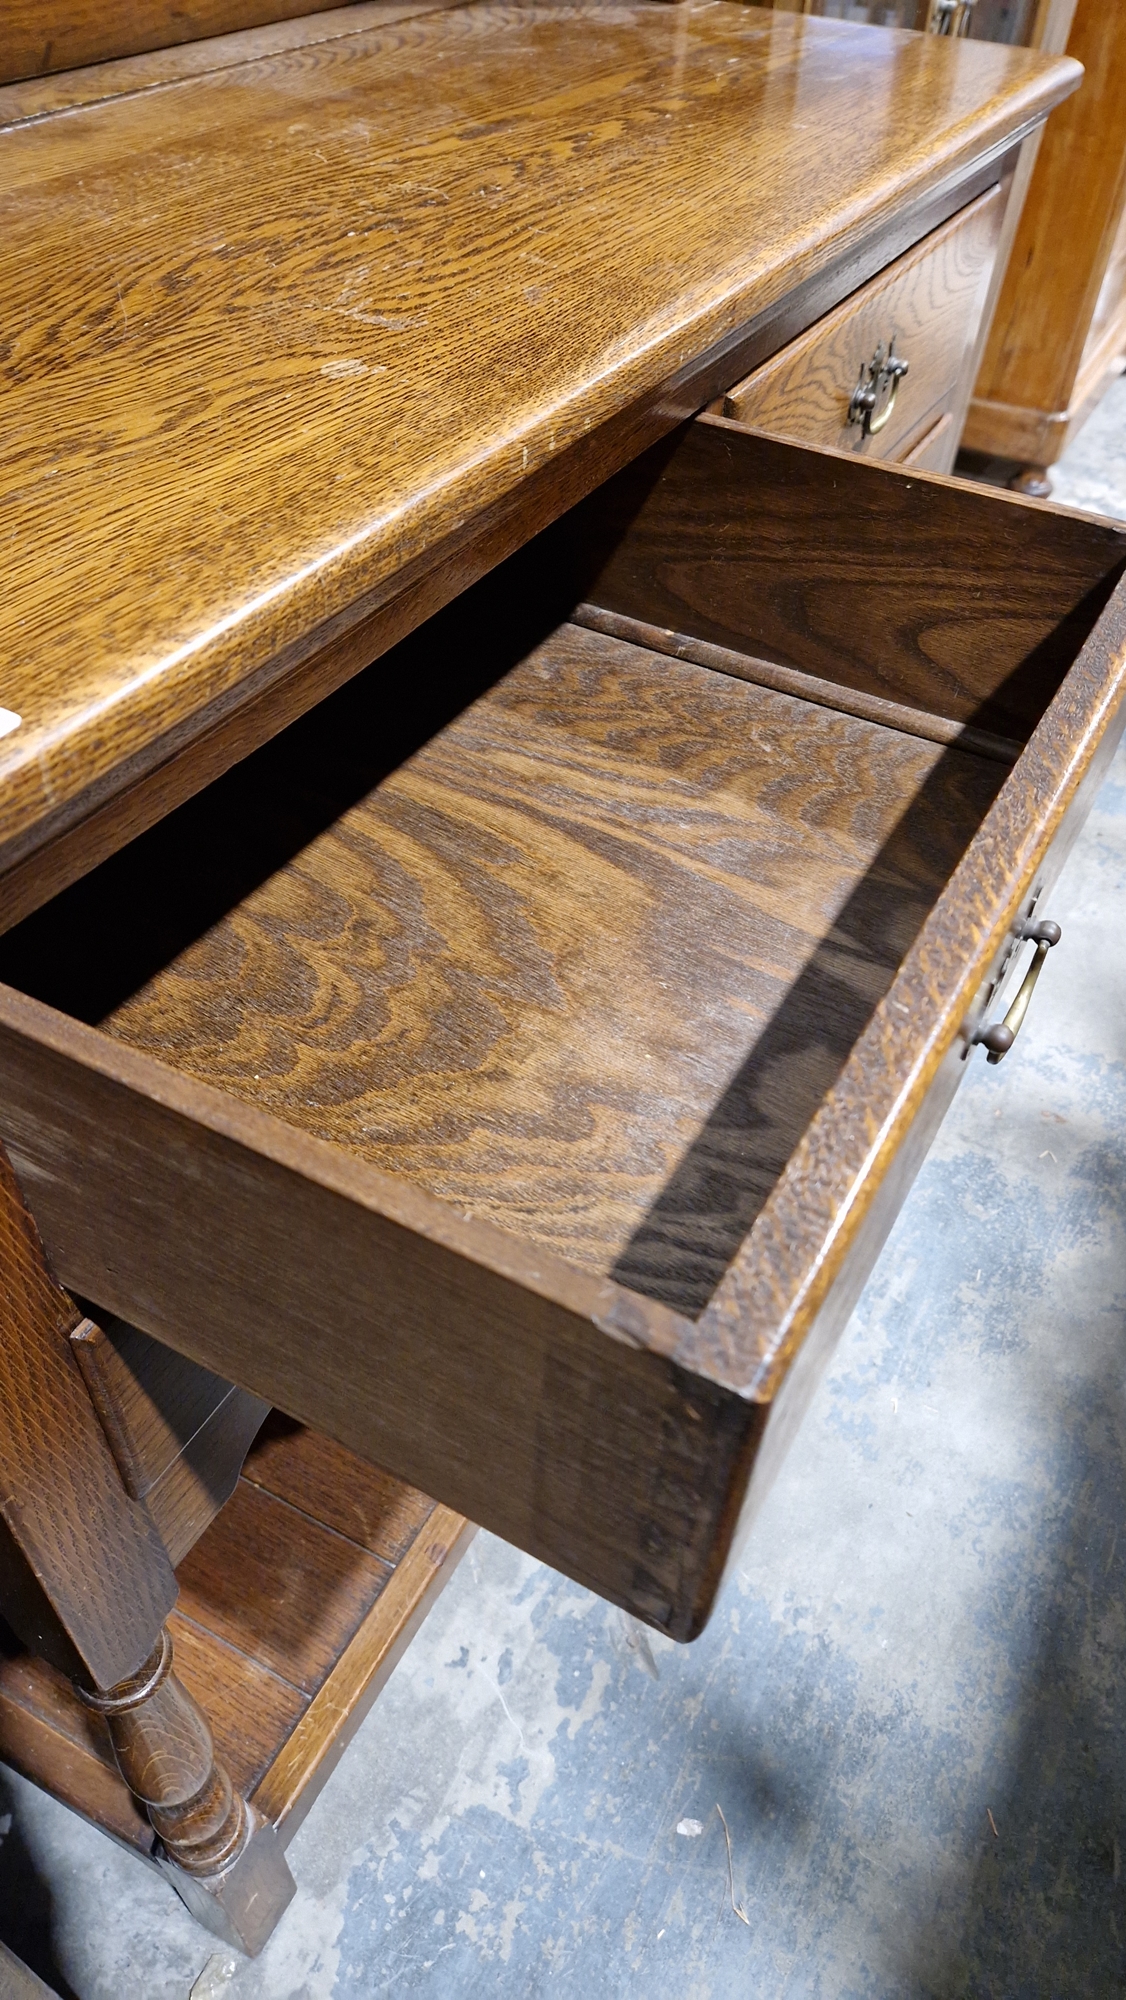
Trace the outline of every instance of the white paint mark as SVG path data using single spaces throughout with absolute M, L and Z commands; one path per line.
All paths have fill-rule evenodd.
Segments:
M 190 1990 L 189 2000 L 215 2000 L 230 1983 L 238 1969 L 238 1962 L 234 1957 L 221 1954 L 212 1954 Z
M 336 306 L 333 310 L 364 325 L 383 328 L 392 331 L 403 331 L 415 329 L 425 329 L 429 323 L 427 318 L 417 315 L 391 315 L 379 313 L 367 313 L 359 309 Z
M 696 1838 L 701 1836 L 703 1832 L 703 1825 L 699 1820 L 692 1818 L 685 1818 L 677 1823 L 676 1832 L 679 1836 L 687 1838 Z
M 640 1667 L 652 1680 L 658 1680 L 660 1675 L 647 1630 L 639 1621 L 623 1611 L 615 1609 L 611 1612 L 608 1626 L 610 1639 L 615 1650 L 630 1663 Z
M 493 1686 L 501 1706 L 508 1720 L 517 1733 L 521 1750 L 527 1755 L 528 1749 L 520 1723 L 510 1709 L 504 1695 L 499 1686 L 494 1681 Z M 482 1869 L 481 1874 L 483 1879 L 484 1873 Z
M 729 1886 L 729 1894 L 732 1911 L 748 1928 L 752 1926 L 743 1906 L 736 1902 L 734 1894 L 732 1849 L 730 1835 L 725 1815 L 721 1806 L 717 1801 L 716 1810 L 721 1820 L 725 1838 L 727 1854 L 727 1867 Z
M 6 708 L 0 707 L 0 738 L 21 726 L 22 718 L 19 714 Z
M 368 372 L 367 364 L 357 358 L 342 357 L 322 364 L 320 371 L 323 377 L 333 380 L 340 380 L 361 377 Z

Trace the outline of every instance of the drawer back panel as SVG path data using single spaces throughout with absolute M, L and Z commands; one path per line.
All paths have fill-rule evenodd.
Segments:
M 703 417 L 644 455 L 564 523 L 577 595 L 607 609 L 1019 742 L 1026 741 L 1094 625 L 1126 563 L 1126 528 L 960 481 L 890 468 L 744 431 L 720 418 Z

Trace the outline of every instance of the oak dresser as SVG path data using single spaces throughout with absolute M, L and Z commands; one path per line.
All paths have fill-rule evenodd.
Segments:
M 1005 1057 L 1060 930 L 1049 890 L 1123 722 L 1126 530 L 945 478 L 975 373 L 1020 145 L 1079 80 L 1075 63 L 1017 50 L 717 4 L 362 4 L 270 23 L 236 0 L 182 16 L 163 3 L 58 13 L 15 0 L 0 99 L 6 519 L 0 738 L 0 1242 L 5 1282 L 0 1360 L 0 1753 L 161 1868 L 212 1930 L 255 1951 L 293 1893 L 283 1846 L 479 1522 L 681 1640 L 697 1632 L 967 1062 Z

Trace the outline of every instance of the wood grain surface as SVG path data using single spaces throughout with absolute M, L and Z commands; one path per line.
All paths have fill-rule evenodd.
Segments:
M 737 347 L 743 328 L 831 269 L 842 277 L 811 318 L 860 281 L 848 259 L 886 234 L 883 262 L 932 224 L 912 207 L 957 193 L 1076 83 L 1074 65 L 1020 51 L 843 28 L 731 6 L 605 9 L 479 5 L 440 12 L 16 127 L 3 133 L 0 304 L 9 325 L 5 513 L 10 524 L 0 703 L 23 720 L 0 740 L 0 850 L 9 862 L 80 817 L 474 537 L 492 509 L 508 513 L 512 547 L 678 418 L 673 389 L 711 354 Z M 542 474 L 535 519 L 526 514 L 527 482 Z M 700 377 L 697 407 L 725 384 Z
M 701 1344 L 714 1363 L 730 1341 L 744 1359 L 749 1338 L 760 1343 L 755 1381 L 769 1395 L 781 1384 L 789 1361 L 815 1329 L 822 1308 L 833 1326 L 842 1326 L 964 1068 L 972 1024 L 996 991 L 1000 967 L 1011 971 L 1015 955 L 1011 927 L 1050 891 L 1120 741 L 1126 721 L 1126 586 L 1121 582 L 979 831 L 842 1074 L 800 1143 L 782 1179 L 698 1325 Z M 799 1216 L 818 1233 L 827 1254 L 816 1273 L 789 1233 Z
M 708 415 L 650 452 L 598 493 L 559 532 L 585 597 L 608 609 L 1022 742 L 1037 724 L 1126 564 L 1126 530 L 1114 523 L 1057 509 L 1046 511 L 980 488 L 756 436 Z
M 147 1505 L 174 1566 L 190 1551 L 234 1491 L 244 1456 L 268 1408 L 263 1399 L 233 1385 L 225 1399 L 161 1476 L 148 1494 Z
M 230 1395 L 231 1384 L 209 1371 L 203 1370 L 121 1321 L 110 1320 L 105 1329 L 88 1319 L 71 1336 L 72 1347 L 128 1491 L 135 1498 L 145 1498 L 173 1462 Z
M 956 430 L 952 414 L 946 411 L 939 419 L 910 449 L 901 460 L 903 467 L 935 472 L 949 471 L 956 444 Z
M 295 1683 L 258 1658 L 250 1620 L 232 1643 L 229 1623 L 225 1637 L 214 1633 L 206 1622 L 177 1613 L 169 1620 L 179 1675 L 209 1714 L 217 1749 L 240 1792 L 246 1797 L 269 1769 L 270 1761 L 306 1712 L 308 1698 Z M 266 1584 L 266 1577 L 253 1563 L 253 1551 L 242 1551 L 240 1568 L 250 1561 L 250 1602 L 256 1606 Z M 284 1567 L 273 1583 L 276 1590 L 284 1592 L 288 1578 Z M 207 1610 L 197 1597 L 196 1610 Z
M 6 1618 L 27 1645 L 87 1687 L 109 1687 L 144 1662 L 177 1593 L 172 1571 L 144 1502 L 128 1497 L 67 1339 L 83 1316 L 50 1275 L 41 1242 L 4 1151 L 0 1146 L 0 1590 Z
M 290 16 L 316 14 L 318 0 L 190 0 L 122 0 L 110 7 L 97 0 L 0 0 L 0 82 L 102 62 L 205 37 L 214 37 Z
M 464 0 L 353 0 L 348 4 L 285 19 L 273 18 L 261 26 L 163 46 L 150 52 L 32 76 L 23 81 L 0 86 L 0 128 L 114 98 L 171 85 L 211 71 L 230 68 L 343 35 L 362 32 L 452 4 L 462 4 Z
M 5 1993 L 5 2000 L 58 2000 L 54 1992 L 5 1945 L 0 1941 L 0 1989 Z
M 811 675 L 805 671 L 753 656 L 592 604 L 577 604 L 570 622 L 664 655 L 688 661 L 844 714 L 849 714 L 931 742 L 950 744 L 1010 766 L 1020 757 L 1021 744 L 929 712 Z
M 234 1490 L 247 1449 L 268 1413 L 268 1405 L 122 1322 L 113 1320 L 105 1330 L 88 1320 L 71 1336 L 72 1347 L 128 1493 L 144 1500 L 173 1566 L 180 1562 Z
M 255 1657 L 310 1695 L 321 1684 L 389 1574 L 389 1567 L 342 1537 L 326 1534 L 319 1524 L 259 1488 L 240 1482 L 227 1506 L 181 1564 L 178 1573 L 182 1614 L 233 1644 L 249 1629 L 255 1634 Z M 260 1564 L 250 1579 L 241 1551 L 252 1548 Z
M 84 1705 L 104 1717 L 117 1765 L 130 1792 L 143 1806 L 159 1842 L 155 1857 L 178 1879 L 183 1873 L 199 1884 L 200 1894 L 188 1903 L 207 1911 L 209 1901 L 234 1902 L 233 1890 L 253 1864 L 255 1825 L 216 1750 L 207 1717 L 175 1671 L 173 1638 L 165 1626 L 143 1667 L 107 1691 L 76 1690 Z M 283 1908 L 295 1891 L 292 1877 L 282 1861 L 272 1883 L 264 1884 L 257 1911 L 259 1925 L 270 1916 L 267 1899 Z
M 318 1793 L 454 1571 L 477 1530 L 448 1508 L 436 1506 L 332 1671 L 310 1703 L 296 1728 L 277 1752 L 251 1798 L 256 1810 L 275 1825 L 286 1842 L 301 1824 Z
M 875 458 L 896 458 L 955 403 L 967 364 L 971 361 L 1005 208 L 1000 187 L 983 195 L 849 301 L 728 392 L 722 408 L 726 418 L 774 433 Z M 872 435 L 847 422 L 850 399 L 879 347 L 886 353 L 893 342 L 899 358 L 908 362 L 908 373 L 898 385 L 893 412 L 885 427 Z
M 426 1496 L 373 1466 L 364 1464 L 335 1442 L 273 1411 L 259 1433 L 243 1472 L 244 1479 L 321 1522 L 390 1565 L 403 1558 L 435 1505 Z
M 372 743 L 371 777 L 385 754 L 385 676 L 380 666 L 212 790 L 0 942 L 0 971 L 13 983 L 179 1070 L 227 1090 L 467 1211 L 690 1314 L 701 1310 L 1000 785 L 1003 770 L 978 758 L 566 625 L 352 806 L 344 790 L 363 787 L 358 764 L 342 769 L 341 742 Z M 389 667 L 402 689 L 432 685 L 453 642 L 466 660 L 487 659 L 506 578 L 476 600 L 418 636 Z M 232 878 L 230 855 L 253 825 L 260 887 Z M 431 706 L 401 711 L 403 735 L 423 735 Z
M 169 1619 L 177 1674 L 210 1718 L 217 1752 L 237 1788 L 289 1839 L 460 1558 L 474 1530 L 464 1520 L 301 1427 L 275 1417 L 252 1453 L 238 1498 L 249 1507 L 248 1534 L 232 1534 L 229 1519 L 207 1531 L 180 1606 Z M 0 1756 L 143 1855 L 152 1854 L 152 1829 L 118 1775 L 104 1719 L 81 1706 L 64 1677 L 27 1653 L 0 1622 Z M 365 1538 L 395 1555 L 372 1564 L 364 1542 L 353 1542 L 334 1525 L 352 1495 Z M 369 1580 L 357 1623 L 350 1592 L 346 1617 L 332 1583 L 363 1573 Z M 263 1504 L 283 1531 L 258 1540 L 254 1529 Z M 296 1502 L 267 1498 L 260 1481 L 287 1485 Z M 324 1557 L 322 1589 L 311 1585 L 318 1549 Z M 310 1693 L 309 1665 L 320 1662 Z
M 83 1708 L 65 1675 L 25 1650 L 10 1629 L 0 1619 L 0 1759 L 103 1827 L 114 1838 L 144 1855 L 152 1851 L 153 1833 L 143 1809 L 131 1796 L 118 1771 L 104 1721 Z

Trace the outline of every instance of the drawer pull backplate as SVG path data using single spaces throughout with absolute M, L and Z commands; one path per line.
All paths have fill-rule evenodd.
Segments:
M 997 1064 L 1012 1047 L 1027 1012 L 1036 983 L 1049 950 L 1060 941 L 1061 928 L 1051 920 L 1023 924 L 1016 935 L 1023 941 L 1034 941 L 1037 948 L 1025 977 L 1012 1003 L 1002 1021 L 979 1030 L 974 1037 L 974 1043 L 985 1046 L 988 1052 L 987 1059 L 990 1064 Z
M 927 32 L 940 36 L 960 38 L 968 35 L 972 18 L 973 0 L 932 0 L 926 25 Z
M 891 418 L 900 381 L 908 372 L 909 362 L 895 355 L 895 344 L 893 338 L 885 355 L 882 343 L 878 345 L 872 360 L 861 368 L 860 376 L 849 405 L 847 420 L 848 425 L 860 425 L 864 436 L 877 435 Z

